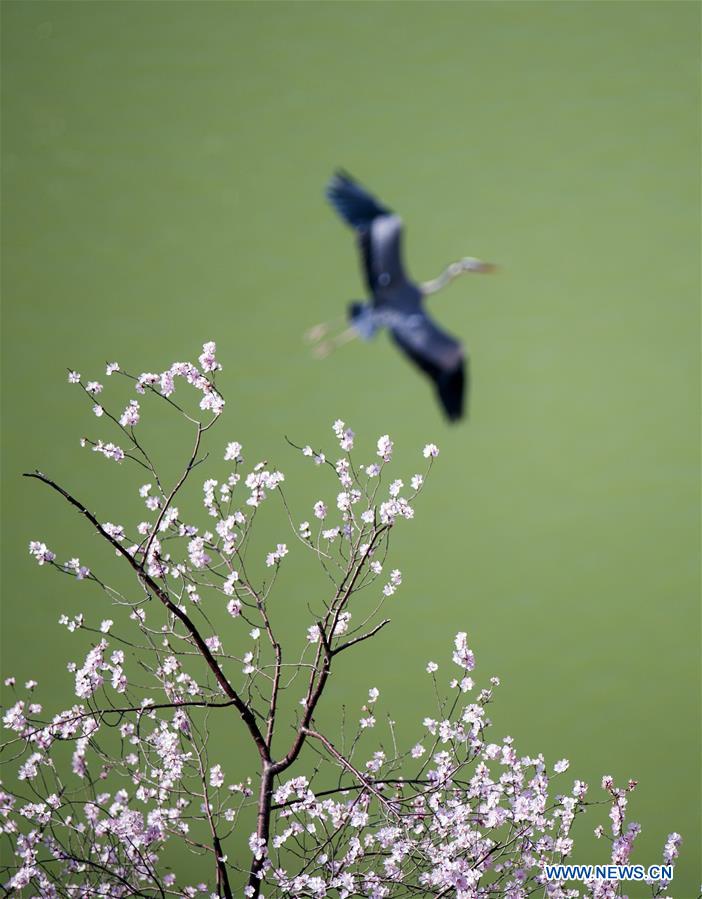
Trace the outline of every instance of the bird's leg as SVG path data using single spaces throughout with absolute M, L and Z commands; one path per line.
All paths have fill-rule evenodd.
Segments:
M 319 323 L 306 331 L 304 336 L 306 341 L 310 343 L 316 343 L 323 339 L 333 328 L 343 323 L 344 319 L 345 318 L 341 317 L 332 321 Z
M 491 263 L 484 262 L 473 257 L 466 257 L 456 262 L 451 264 L 436 278 L 422 284 L 421 288 L 423 295 L 429 295 L 437 292 L 461 275 L 469 272 L 478 273 L 490 273 L 496 271 L 496 266 Z
M 345 329 L 339 334 L 327 340 L 321 341 L 317 343 L 313 350 L 314 355 L 320 359 L 328 357 L 333 351 L 356 338 L 360 335 L 355 327 L 351 326 Z

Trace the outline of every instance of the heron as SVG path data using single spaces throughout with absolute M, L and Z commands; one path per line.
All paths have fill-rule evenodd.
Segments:
M 434 294 L 465 273 L 487 273 L 496 270 L 494 265 L 472 257 L 465 257 L 449 266 L 435 279 L 419 284 L 411 280 L 405 272 L 402 259 L 403 222 L 400 217 L 383 204 L 348 173 L 338 170 L 327 184 L 326 196 L 335 210 L 356 234 L 369 300 L 350 302 L 348 309 L 348 323 L 340 333 L 330 337 L 333 325 L 321 323 L 308 331 L 307 337 L 316 347 L 317 356 L 324 357 L 336 348 L 357 337 L 370 341 L 382 327 L 387 328 L 397 346 L 434 383 L 441 406 L 450 422 L 463 417 L 467 380 L 468 359 L 461 341 L 440 328 L 426 310 L 424 301 L 427 296 Z

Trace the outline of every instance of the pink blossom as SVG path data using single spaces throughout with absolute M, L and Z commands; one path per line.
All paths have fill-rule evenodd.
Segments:
M 175 391 L 175 384 L 174 371 L 170 369 L 161 373 L 159 379 L 159 388 L 162 395 L 169 398 Z
M 235 591 L 235 584 L 239 579 L 239 575 L 237 571 L 232 571 L 228 576 L 225 581 L 222 588 L 224 593 L 229 596 L 233 595 Z
M 160 382 L 161 376 L 158 374 L 150 372 L 143 372 L 137 379 L 135 386 L 136 391 L 141 394 L 145 394 L 147 386 L 154 387 L 152 386 Z
M 29 551 L 34 557 L 40 566 L 55 561 L 56 556 L 43 542 L 35 541 L 31 541 L 29 544 Z
M 125 539 L 125 534 L 124 527 L 120 525 L 116 525 L 110 522 L 106 522 L 101 526 L 105 532 L 116 541 L 121 542 Z
M 102 686 L 104 679 L 101 673 L 105 668 L 103 657 L 104 649 L 108 646 L 107 642 L 103 639 L 92 649 L 88 653 L 82 667 L 76 672 L 75 683 L 75 693 L 80 698 L 89 698 Z
M 467 635 L 464 631 L 457 634 L 454 642 L 456 649 L 453 655 L 453 661 L 458 665 L 469 671 L 473 669 L 475 665 L 474 655 L 467 645 Z
M 354 439 L 354 433 L 349 427 L 348 429 L 342 420 L 339 419 L 334 422 L 333 429 L 338 440 L 341 449 L 347 452 L 351 451 L 353 449 Z
M 266 560 L 266 566 L 271 567 L 279 563 L 281 560 L 288 552 L 287 546 L 284 544 L 277 544 L 277 547 L 275 551 L 268 553 Z
M 201 535 L 192 539 L 188 545 L 188 552 L 190 561 L 194 568 L 204 568 L 212 559 L 205 550 L 205 539 Z
M 140 418 L 139 411 L 140 406 L 139 402 L 135 400 L 131 400 L 123 412 L 119 420 L 120 424 L 124 427 L 130 426 L 134 426 L 138 423 Z
M 231 442 L 227 444 L 224 456 L 225 461 L 241 461 L 242 444 L 236 442 Z
M 249 838 L 248 844 L 251 851 L 256 859 L 261 859 L 267 854 L 266 844 L 265 840 L 260 839 L 255 833 L 252 833 Z
M 64 564 L 64 570 L 74 574 L 77 580 L 82 580 L 90 576 L 90 570 L 85 566 L 81 565 L 79 558 L 73 558 Z
M 679 853 L 679 848 L 682 842 L 682 838 L 680 834 L 675 832 L 669 834 L 664 848 L 663 859 L 665 864 L 669 864 L 677 858 Z
M 208 372 L 216 371 L 221 369 L 221 365 L 217 362 L 215 357 L 216 351 L 216 345 L 214 341 L 210 341 L 203 344 L 203 352 L 199 357 L 199 361 L 203 371 Z
M 254 657 L 253 652 L 249 651 L 244 654 L 242 661 L 244 662 L 242 669 L 243 674 L 251 674 L 255 672 L 255 668 L 252 663 Z
M 388 435 L 383 435 L 378 439 L 377 446 L 377 455 L 381 457 L 385 462 L 389 462 L 392 457 L 393 447 L 393 443 Z
M 21 732 L 25 729 L 27 722 L 24 715 L 25 703 L 20 700 L 7 710 L 3 717 L 3 723 L 4 727 L 17 732 Z
M 119 462 L 123 461 L 125 457 L 123 450 L 118 446 L 112 443 L 103 444 L 102 441 L 98 441 L 93 447 L 93 451 L 103 454 L 107 458 Z

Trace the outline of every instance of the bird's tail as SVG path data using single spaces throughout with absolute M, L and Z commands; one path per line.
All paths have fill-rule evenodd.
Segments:
M 356 301 L 352 301 L 348 307 L 348 316 L 352 326 L 363 340 L 368 341 L 374 337 L 378 329 L 378 327 L 372 307 L 367 303 Z

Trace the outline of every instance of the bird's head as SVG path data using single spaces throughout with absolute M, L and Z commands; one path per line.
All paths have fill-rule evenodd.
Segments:
M 486 274 L 497 272 L 497 267 L 495 264 L 483 261 L 473 257 L 464 257 L 460 262 L 455 264 L 461 272 L 469 272 Z

